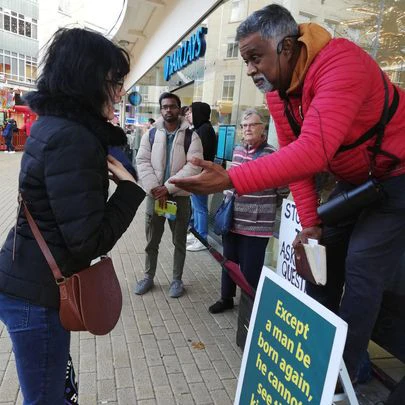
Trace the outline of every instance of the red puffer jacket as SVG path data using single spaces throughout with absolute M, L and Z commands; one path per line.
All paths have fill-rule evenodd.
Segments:
M 338 178 L 357 185 L 366 180 L 370 166 L 370 153 L 366 148 L 374 143 L 375 137 L 355 148 L 342 153 L 336 154 L 340 146 L 353 143 L 380 120 L 384 101 L 384 87 L 381 71 L 377 64 L 368 54 L 355 44 L 345 39 L 332 39 L 318 54 L 313 61 L 306 75 L 302 89 L 302 96 L 290 97 L 294 115 L 300 120 L 299 106 L 304 118 L 299 139 L 294 136 L 284 112 L 284 103 L 276 92 L 267 93 L 267 100 L 270 112 L 274 120 L 281 149 L 277 152 L 255 161 L 230 169 L 229 174 L 238 193 L 243 194 L 289 184 L 295 201 L 303 228 L 317 225 L 321 221 L 316 213 L 317 199 L 313 177 L 317 172 L 332 171 Z M 405 92 L 397 87 L 399 94 L 398 110 L 386 127 L 381 149 L 396 155 L 402 162 L 387 175 L 388 169 L 392 161 L 383 155 L 377 155 L 375 175 L 378 178 L 405 174 Z M 389 106 L 393 100 L 394 87 L 388 80 L 389 96 Z

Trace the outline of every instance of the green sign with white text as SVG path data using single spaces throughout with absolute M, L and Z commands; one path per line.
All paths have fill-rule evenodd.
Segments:
M 269 270 L 264 270 L 257 294 L 254 308 L 238 386 L 235 404 L 265 405 L 283 405 L 324 404 L 331 403 L 343 350 L 347 327 L 343 321 L 287 282 Z

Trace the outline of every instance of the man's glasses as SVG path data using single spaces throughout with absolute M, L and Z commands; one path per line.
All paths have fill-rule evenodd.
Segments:
M 161 110 L 166 110 L 164 111 L 170 110 L 174 110 L 179 108 L 176 104 L 173 104 L 169 105 L 163 105 L 161 106 Z
M 249 128 L 253 128 L 259 125 L 263 125 L 263 123 L 259 122 L 255 122 L 257 123 L 249 123 L 241 124 L 240 127 L 241 129 L 245 130 Z

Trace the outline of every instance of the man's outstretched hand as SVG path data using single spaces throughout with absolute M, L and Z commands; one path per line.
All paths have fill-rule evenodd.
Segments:
M 183 178 L 174 178 L 169 181 L 178 187 L 187 191 L 197 194 L 209 194 L 219 192 L 234 187 L 226 170 L 219 165 L 212 162 L 196 158 L 192 158 L 191 163 L 204 169 L 199 175 Z

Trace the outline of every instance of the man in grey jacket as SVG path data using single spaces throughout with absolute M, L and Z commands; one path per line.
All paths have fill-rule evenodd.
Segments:
M 170 183 L 169 179 L 192 176 L 200 173 L 200 168 L 191 164 L 190 160 L 194 157 L 202 158 L 203 154 L 202 144 L 198 135 L 194 132 L 187 129 L 189 124 L 180 115 L 181 102 L 177 95 L 170 93 L 163 93 L 159 99 L 160 108 L 162 117 L 156 121 L 155 127 L 150 129 L 142 138 L 136 161 L 139 180 L 148 195 L 146 203 L 146 235 L 147 243 L 146 247 L 145 278 L 136 284 L 135 293 L 141 295 L 150 290 L 155 285 L 153 281 L 156 271 L 159 246 L 164 229 L 165 217 L 157 214 L 155 210 L 156 203 L 161 207 L 166 207 L 167 200 L 174 201 L 177 205 L 177 211 L 175 219 L 170 219 L 169 224 L 173 237 L 174 246 L 173 279 L 170 286 L 169 295 L 174 298 L 179 297 L 184 293 L 182 278 L 186 252 L 186 236 L 190 213 L 190 194 Z

